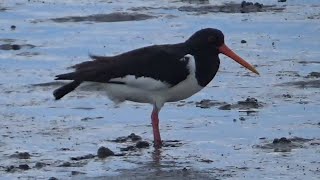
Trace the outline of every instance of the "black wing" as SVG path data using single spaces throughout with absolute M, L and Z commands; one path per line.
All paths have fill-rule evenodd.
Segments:
M 184 49 L 177 45 L 160 45 L 158 46 L 151 46 L 134 50 L 113 57 L 93 56 L 91 57 L 96 60 L 81 63 L 73 66 L 76 70 L 73 72 L 56 76 L 56 80 L 74 80 L 78 82 L 88 81 L 104 83 L 108 83 L 110 79 L 122 77 L 129 75 L 133 75 L 137 77 L 148 77 L 165 82 L 173 86 L 184 80 L 188 76 L 189 72 L 187 68 L 187 61 L 181 61 L 180 59 L 187 54 Z

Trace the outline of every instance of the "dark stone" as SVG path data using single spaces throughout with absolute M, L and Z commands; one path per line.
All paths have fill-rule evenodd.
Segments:
M 245 118 L 244 117 L 240 117 L 239 120 L 241 121 L 245 121 Z
M 29 165 L 25 164 L 21 164 L 21 166 L 20 164 L 18 168 L 22 170 L 29 170 L 30 169 Z
M 320 78 L 320 72 L 310 72 L 312 73 L 308 73 L 310 74 L 305 77 L 309 78 Z
M 81 174 L 85 174 L 87 173 L 76 171 L 71 171 L 71 175 L 77 175 Z
M 131 151 L 135 150 L 135 147 L 133 146 L 127 146 L 129 147 L 121 148 L 120 147 L 120 151 Z
M 87 155 L 75 157 L 71 157 L 71 160 L 73 160 L 77 161 L 87 159 L 91 159 L 95 157 L 95 155 L 91 154 L 87 154 Z
M 245 40 L 241 40 L 241 43 L 247 43 L 247 41 Z
M 59 167 L 71 167 L 71 163 L 69 162 L 64 162 L 64 163 L 58 166 Z
M 114 140 L 110 140 L 113 142 L 120 143 L 126 142 L 128 138 L 126 137 L 119 137 Z
M 284 137 L 283 137 L 279 139 L 277 138 L 276 137 L 273 141 L 273 144 L 280 144 L 278 143 L 286 144 L 291 143 L 291 140 L 288 139 Z
M 47 180 L 57 180 L 59 179 L 55 177 L 51 177 Z
M 109 156 L 113 156 L 114 154 L 115 153 L 108 148 L 102 146 L 102 147 L 99 148 L 97 152 L 97 156 L 100 158 L 105 158 Z
M 34 167 L 39 169 L 45 166 L 46 166 L 46 164 L 41 162 L 38 162 L 34 165 L 36 166 Z
M 231 110 L 231 104 L 227 104 L 225 105 L 221 106 L 217 109 L 224 110 Z
M 11 25 L 10 29 L 11 27 L 11 30 L 15 30 L 16 28 L 16 26 L 15 25 Z
M 136 143 L 136 147 L 139 148 L 147 148 L 151 145 L 146 141 L 140 141 Z
M 17 44 L 13 44 L 12 46 L 12 50 L 20 50 L 21 48 L 21 46 Z
M 278 2 L 286 2 L 286 0 L 278 0 Z
M 8 172 L 12 172 L 15 168 L 12 164 L 11 166 L 6 167 L 5 171 Z
M 282 96 L 285 98 L 291 98 L 293 97 L 289 94 L 283 94 Z
M 27 152 L 15 152 L 17 153 L 10 156 L 11 157 L 22 159 L 30 159 L 30 154 Z
M 127 137 L 129 138 L 133 141 L 138 141 L 142 139 L 140 136 L 136 135 L 133 133 L 132 133 Z

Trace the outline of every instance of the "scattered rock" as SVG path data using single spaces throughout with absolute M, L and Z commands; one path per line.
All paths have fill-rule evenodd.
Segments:
M 128 139 L 128 137 L 119 137 L 114 140 L 110 140 L 113 142 L 120 143 L 126 142 Z
M 133 142 L 138 141 L 142 139 L 140 136 L 136 135 L 133 133 L 132 133 L 127 137 L 130 138 Z
M 38 169 L 45 167 L 47 164 L 46 163 L 38 162 L 37 162 L 34 167 Z
M 310 74 L 305 77 L 307 78 L 320 78 L 320 72 L 310 72 L 312 73 L 308 73 Z
M 293 86 L 299 88 L 320 88 L 320 80 L 311 80 L 307 81 L 297 81 L 289 82 L 278 84 L 276 85 L 279 86 Z
M 286 0 L 278 0 L 278 2 L 286 2 Z
M 19 50 L 23 48 L 27 48 L 31 49 L 29 48 L 33 48 L 36 46 L 29 44 L 20 44 L 22 45 L 16 44 L 1 44 L 0 46 L 0 50 Z
M 182 143 L 178 140 L 165 140 L 167 141 L 163 141 L 163 147 L 180 147 L 184 144 Z
M 11 30 L 15 30 L 16 28 L 16 26 L 15 25 L 11 25 L 10 29 L 11 27 Z
M 25 159 L 30 159 L 30 154 L 27 152 L 16 152 L 16 153 L 10 156 L 10 157 L 14 158 Z
M 258 102 L 259 101 L 255 98 L 248 98 L 244 101 L 238 101 L 239 108 L 242 109 L 258 108 L 262 107 L 262 104 Z
M 110 149 L 103 146 L 99 148 L 97 152 L 97 156 L 100 158 L 105 158 L 109 156 L 113 156 L 114 154 L 114 152 L 110 150 Z
M 71 175 L 77 175 L 82 174 L 86 174 L 86 173 L 78 171 L 71 171 Z
M 30 169 L 29 165 L 25 164 L 21 164 L 21 166 L 20 164 L 18 168 L 22 170 L 29 170 Z
M 288 94 L 283 94 L 282 97 L 287 98 L 292 98 L 292 95 Z
M 127 146 L 129 147 L 121 148 L 120 147 L 120 151 L 132 151 L 136 149 L 134 146 Z
M 252 147 L 254 147 L 264 149 L 273 149 L 274 152 L 289 152 L 293 149 L 306 147 L 306 145 L 305 143 L 313 140 L 315 139 L 309 139 L 298 137 L 288 138 L 283 137 L 279 138 L 275 138 L 272 142 L 273 143 L 268 143 L 261 145 L 256 145 Z M 309 145 L 308 143 L 307 145 Z
M 245 40 L 241 40 L 241 44 L 242 42 L 243 44 L 248 42 Z
M 136 147 L 139 148 L 147 148 L 151 145 L 146 141 L 140 141 L 136 143 Z
M 209 108 L 215 106 L 223 105 L 223 106 L 228 104 L 224 102 L 220 102 L 208 99 L 204 99 L 199 102 L 194 103 L 196 104 L 196 107 L 205 108 Z
M 51 177 L 47 180 L 57 180 L 59 179 L 55 177 Z
M 209 163 L 215 162 L 213 160 L 207 159 L 200 159 L 200 162 Z
M 139 136 L 133 133 L 132 133 L 126 137 L 125 136 L 116 138 L 115 140 L 111 140 L 111 142 L 122 143 L 128 141 L 129 139 L 133 142 L 138 141 L 142 139 L 141 136 Z
M 5 171 L 8 172 L 12 172 L 16 169 L 15 168 L 12 164 L 11 166 L 6 167 Z
M 244 13 L 263 12 L 271 12 L 269 11 L 278 12 L 282 11 L 285 9 L 282 7 L 276 7 L 276 5 L 264 5 L 260 3 L 256 3 L 243 1 L 242 2 L 241 4 L 237 3 L 226 3 L 222 5 L 211 5 L 191 6 L 182 6 L 178 8 L 179 11 L 192 12 L 196 12 L 197 14 L 216 13 L 222 12 L 225 13 Z
M 95 158 L 95 155 L 91 154 L 87 154 L 87 155 L 75 157 L 71 157 L 71 160 L 80 161 L 78 160 L 90 159 Z
M 243 117 L 240 117 L 239 119 L 240 121 L 244 121 L 247 120 Z
M 275 144 L 282 143 L 283 144 L 287 143 L 291 143 L 291 140 L 288 139 L 284 137 L 283 137 L 279 139 L 277 138 L 275 138 L 272 143 Z
M 57 167 L 71 167 L 71 163 L 69 162 L 65 162 L 60 165 Z
M 218 108 L 218 109 L 223 110 L 231 110 L 231 104 L 225 104 L 227 105 L 223 105 Z

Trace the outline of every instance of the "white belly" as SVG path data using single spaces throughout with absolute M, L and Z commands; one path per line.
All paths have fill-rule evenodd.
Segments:
M 193 56 L 189 55 L 184 56 L 188 58 L 188 64 L 189 74 L 185 80 L 172 87 L 168 84 L 164 82 L 150 78 L 145 77 L 141 77 L 137 78 L 133 76 L 126 76 L 122 78 L 117 78 L 110 80 L 126 83 L 124 84 L 105 84 L 105 89 L 109 98 L 116 102 L 121 102 L 127 100 L 136 102 L 156 104 L 158 107 L 162 107 L 165 102 L 170 102 L 182 100 L 187 98 L 200 91 L 203 87 L 199 85 L 195 76 L 195 62 Z
M 130 75 L 125 76 L 121 78 L 116 78 L 109 80 L 116 82 L 124 83 L 125 84 L 107 83 L 102 83 L 88 82 L 81 84 L 81 90 L 106 92 L 109 98 L 116 103 L 119 103 L 127 100 L 129 101 L 154 104 L 159 108 L 161 108 L 165 102 L 172 102 L 182 100 L 187 98 L 200 91 L 203 87 L 198 84 L 195 74 L 195 63 L 194 59 L 191 55 L 187 55 L 184 57 L 189 57 L 188 62 L 189 75 L 183 81 L 172 87 L 168 83 L 146 77 L 137 77 Z

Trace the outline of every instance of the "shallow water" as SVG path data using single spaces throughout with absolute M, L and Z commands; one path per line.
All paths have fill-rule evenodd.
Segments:
M 257 1 L 266 5 L 274 5 L 282 11 L 267 10 L 263 12 L 241 13 L 231 13 L 211 12 L 203 13 L 180 11 L 178 7 L 218 6 L 222 1 L 209 1 L 203 4 L 193 1 L 121 1 L 70 1 L 9 1 L 0 3 L 0 47 L 5 47 L 0 50 L 0 112 L 1 121 L 0 132 L 2 137 L 0 141 L 0 177 L 4 179 L 28 178 L 47 179 L 54 177 L 59 179 L 78 178 L 102 179 L 106 177 L 117 179 L 145 179 L 149 178 L 168 179 L 314 179 L 320 178 L 319 113 L 320 98 L 319 91 L 319 78 L 307 76 L 312 72 L 319 72 L 320 62 L 319 41 L 320 25 L 319 21 L 320 3 L 316 1 L 289 1 L 285 3 Z M 95 158 L 78 161 L 73 161 L 69 158 L 91 154 L 95 154 L 100 146 L 108 147 L 116 153 L 121 153 L 120 148 L 134 144 L 133 142 L 117 143 L 109 141 L 133 133 L 140 135 L 144 139 L 152 144 L 152 130 L 149 118 L 152 109 L 150 105 L 127 102 L 118 106 L 113 105 L 103 94 L 79 90 L 58 101 L 54 101 L 51 92 L 61 84 L 52 83 L 56 74 L 67 72 L 66 67 L 87 60 L 89 53 L 100 55 L 113 55 L 139 47 L 155 44 L 174 43 L 183 41 L 194 32 L 205 27 L 219 28 L 224 32 L 227 44 L 249 62 L 257 66 L 261 76 L 251 74 L 229 59 L 221 55 L 221 67 L 215 78 L 204 90 L 185 101 L 166 104 L 160 115 L 160 124 L 163 141 L 179 140 L 171 143 L 176 147 L 164 147 L 159 153 L 150 148 L 126 152 L 124 156 L 109 157 L 103 160 Z M 79 17 L 91 17 L 98 14 L 106 15 L 114 12 L 139 13 L 153 18 L 137 21 L 103 22 L 93 20 L 74 22 L 56 22 L 54 18 Z M 234 106 L 229 110 L 221 110 L 218 105 L 205 108 L 197 107 L 196 103 L 204 99 L 208 99 L 235 105 L 249 97 L 255 97 L 263 106 L 255 109 L 244 109 Z M 279 153 L 277 145 L 272 144 L 274 139 L 282 137 L 290 138 L 297 137 L 312 140 L 308 141 L 294 141 L 295 146 Z M 17 152 L 29 152 L 30 159 L 21 159 L 11 156 Z M 25 171 L 16 167 L 25 163 L 31 168 Z M 45 167 L 39 168 L 34 167 L 37 162 L 45 163 Z M 7 48 L 13 45 L 20 45 L 18 50 Z M 70 167 L 59 167 L 66 162 L 71 162 Z M 8 166 L 14 166 L 13 170 L 8 170 Z M 243 45 L 240 40 L 247 40 Z

